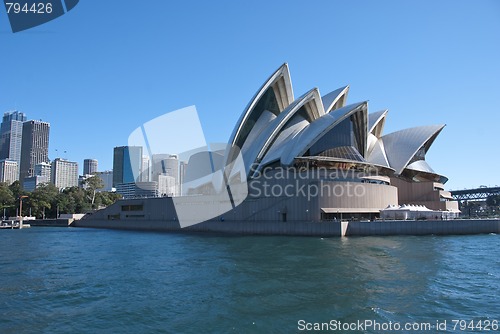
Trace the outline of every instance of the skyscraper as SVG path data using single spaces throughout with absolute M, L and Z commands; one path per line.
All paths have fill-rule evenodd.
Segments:
M 150 180 L 150 175 L 151 171 L 150 164 L 150 159 L 148 155 L 143 155 L 142 160 L 142 164 L 141 181 L 144 182 L 149 182 Z
M 78 166 L 77 162 L 72 162 L 61 158 L 57 158 L 52 162 L 51 175 L 51 181 L 57 188 L 61 189 L 78 186 Z
M 26 116 L 24 113 L 16 111 L 9 112 L 5 112 L 3 116 L 2 122 L 0 128 L 0 159 L 7 159 L 12 161 L 16 161 L 19 167 L 21 156 L 22 135 L 23 127 L 23 122 L 26 121 Z
M 167 176 L 171 178 L 168 182 L 168 188 L 170 189 L 167 193 L 171 196 L 175 196 L 179 195 L 179 161 L 177 155 L 165 154 L 153 154 L 152 157 L 152 175 L 151 177 L 152 181 L 160 182 L 162 185 L 167 181 L 160 181 L 160 176 Z
M 86 159 L 84 160 L 83 175 L 92 175 L 98 172 L 98 161 L 94 159 Z
M 138 146 L 123 146 L 114 148 L 113 165 L 113 187 L 115 187 L 119 184 L 124 183 L 132 183 L 140 180 L 136 179 L 140 177 L 142 166 L 142 147 Z
M 31 120 L 23 123 L 20 168 L 20 180 L 22 184 L 25 178 L 34 176 L 34 169 L 36 164 L 49 161 L 48 154 L 49 134 L 50 124 L 42 121 Z

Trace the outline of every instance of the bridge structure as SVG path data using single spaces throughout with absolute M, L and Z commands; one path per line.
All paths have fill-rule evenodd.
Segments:
M 469 201 L 486 200 L 489 196 L 494 195 L 500 195 L 500 187 L 480 187 L 474 189 L 458 190 L 450 191 L 453 198 L 458 201 Z

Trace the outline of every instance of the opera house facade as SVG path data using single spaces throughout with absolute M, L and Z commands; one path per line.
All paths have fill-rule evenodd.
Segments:
M 316 87 L 297 98 L 294 97 L 288 65 L 284 64 L 265 82 L 252 99 L 241 116 L 230 138 L 230 146 L 240 149 L 244 160 L 249 192 L 247 199 L 241 207 L 226 215 L 228 219 L 288 220 L 324 220 L 342 218 L 372 219 L 378 216 L 381 210 L 390 205 L 407 204 L 423 205 L 436 211 L 458 211 L 458 204 L 444 188 L 447 178 L 435 172 L 425 160 L 425 155 L 445 125 L 418 126 L 387 134 L 383 133 L 388 111 L 384 110 L 368 113 L 368 102 L 347 103 L 349 85 L 322 96 Z
M 339 88 L 323 96 L 317 87 L 295 98 L 288 65 L 284 64 L 269 77 L 251 99 L 234 128 L 226 148 L 212 152 L 205 152 L 192 156 L 188 163 L 181 197 L 184 201 L 196 203 L 197 195 L 207 194 L 227 193 L 231 204 L 228 209 L 217 211 L 205 217 L 208 222 L 314 222 L 344 220 L 373 220 L 379 217 L 381 210 L 403 204 L 424 206 L 437 212 L 458 212 L 458 204 L 444 188 L 447 178 L 433 170 L 424 157 L 445 125 L 424 125 L 384 134 L 384 127 L 389 110 L 369 112 L 367 101 L 348 103 L 349 86 Z M 178 221 L 178 206 L 170 199 L 146 199 L 124 200 L 93 214 L 92 220 L 127 220 L 129 216 L 120 209 L 141 202 L 134 219 Z M 200 178 L 199 162 L 205 159 L 210 161 L 212 168 Z M 206 175 L 221 170 L 218 177 Z M 189 210 L 196 210 L 196 206 L 191 206 Z M 145 214 L 141 216 L 141 207 Z

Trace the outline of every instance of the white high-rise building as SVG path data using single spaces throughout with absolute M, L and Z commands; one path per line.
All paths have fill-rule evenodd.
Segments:
M 150 163 L 150 159 L 148 155 L 143 155 L 142 158 L 141 180 L 143 182 L 149 182 L 151 177 L 150 178 L 151 170 Z
M 72 187 L 78 187 L 78 163 L 59 158 L 57 158 L 52 162 L 51 181 L 57 188 L 62 189 Z
M 4 182 L 10 185 L 11 184 L 15 181 L 19 179 L 19 173 L 18 162 L 13 160 L 3 159 L 4 160 L 0 160 L 0 182 Z
M 172 177 L 174 181 L 168 181 L 174 183 L 173 187 L 169 190 L 172 190 L 167 193 L 170 196 L 179 196 L 179 161 L 177 155 L 165 154 L 154 154 L 152 157 L 152 171 L 151 180 L 153 181 L 160 182 L 159 177 L 160 175 Z
M 172 197 L 176 195 L 177 188 L 176 179 L 173 177 L 165 175 L 159 175 L 158 178 L 158 195 L 162 197 L 165 196 Z

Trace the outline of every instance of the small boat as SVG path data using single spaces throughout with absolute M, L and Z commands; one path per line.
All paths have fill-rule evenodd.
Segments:
M 10 229 L 19 228 L 18 223 L 16 228 L 15 225 L 14 221 L 2 221 L 0 224 L 0 229 Z

